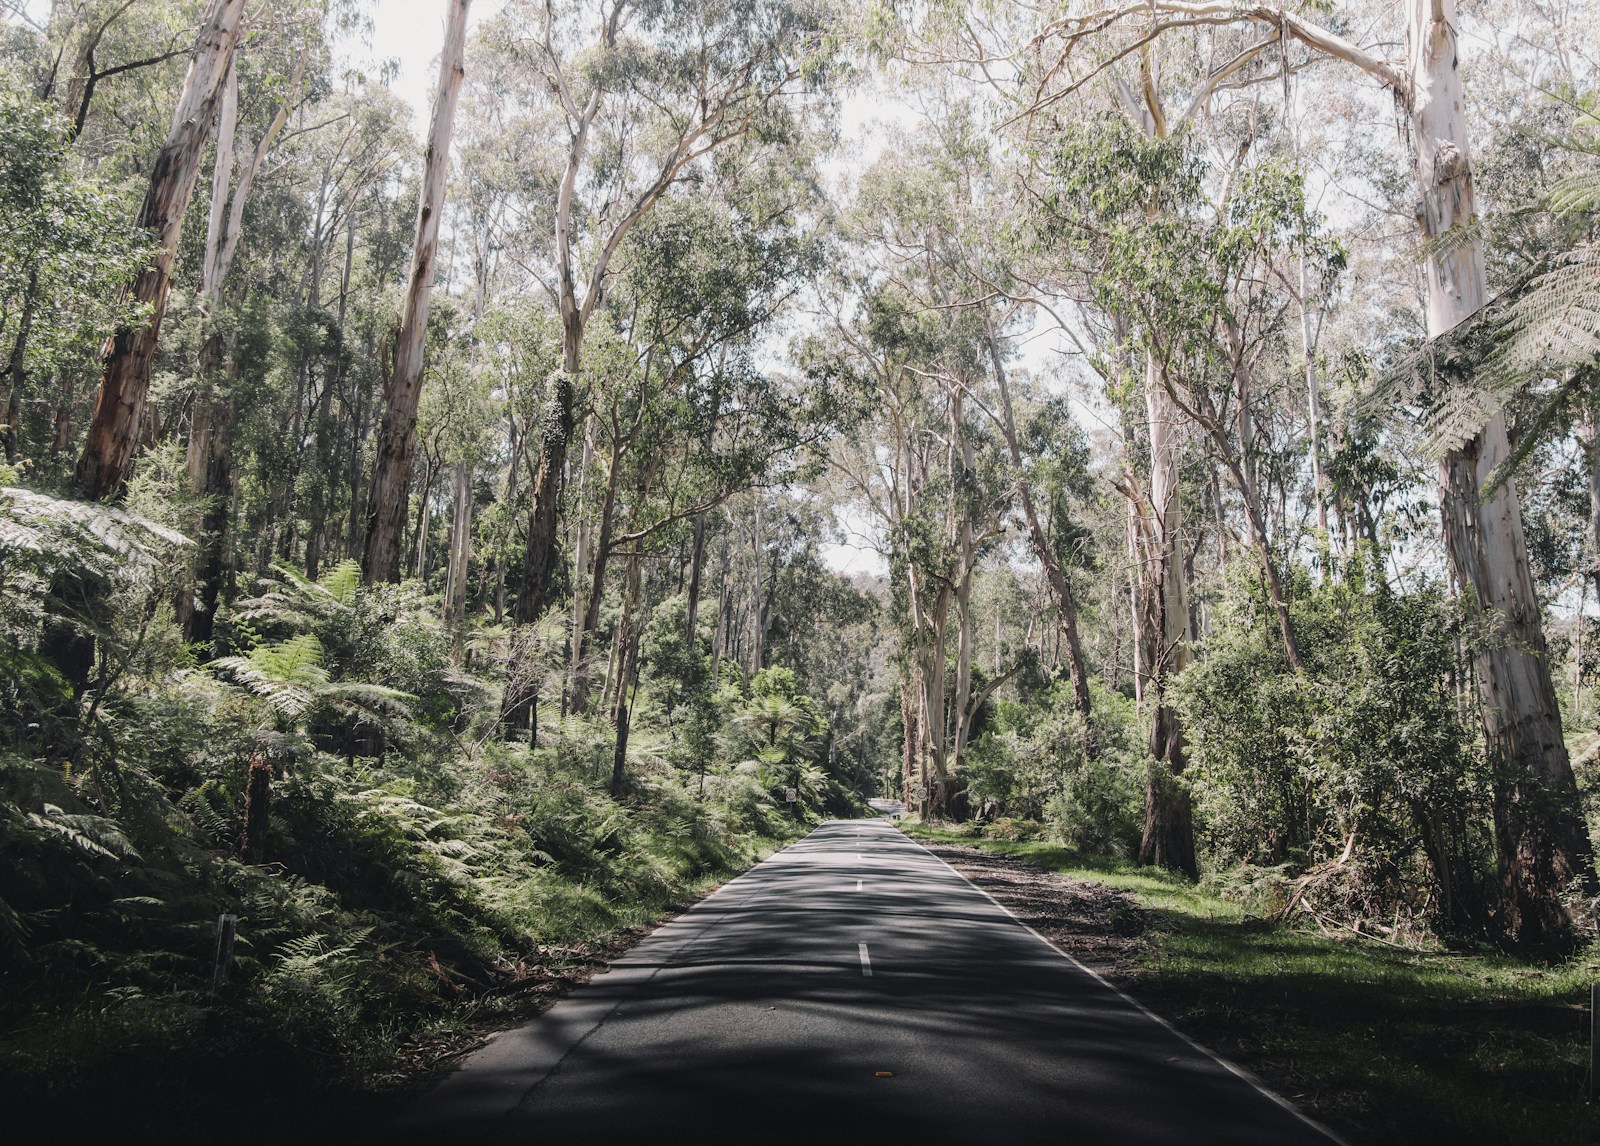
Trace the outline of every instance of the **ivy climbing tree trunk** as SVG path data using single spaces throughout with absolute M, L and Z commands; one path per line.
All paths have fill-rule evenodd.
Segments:
M 409 277 L 392 369 L 385 382 L 386 407 L 378 442 L 369 499 L 363 562 L 364 582 L 369 585 L 397 579 L 415 440 L 415 429 L 439 230 L 448 174 L 450 141 L 464 69 L 464 52 L 469 0 L 448 0 L 445 46 L 440 61 L 440 76 L 424 163 L 424 175 Z
M 76 470 L 75 483 L 82 496 L 96 501 L 118 496 L 126 483 L 142 421 L 153 361 L 169 293 L 171 268 L 221 91 L 242 32 L 244 0 L 210 0 L 203 13 L 199 37 L 166 139 L 152 167 L 148 188 L 137 218 L 137 226 L 153 235 L 158 244 L 155 256 L 128 288 L 131 297 L 150 308 L 146 323 L 118 328 L 103 348 L 101 382 L 84 449 Z

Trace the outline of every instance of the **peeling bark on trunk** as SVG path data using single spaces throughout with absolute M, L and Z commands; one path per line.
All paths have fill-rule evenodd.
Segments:
M 463 462 L 453 466 L 452 481 L 453 499 L 449 555 L 444 600 L 444 621 L 458 629 L 464 624 L 467 593 L 467 580 L 473 509 L 471 465 Z
M 1179 717 L 1166 698 L 1167 681 L 1187 664 L 1189 615 L 1180 541 L 1181 529 L 1179 474 L 1182 447 L 1176 408 L 1152 358 L 1146 367 L 1146 390 L 1151 458 L 1148 513 L 1142 514 L 1138 538 L 1143 574 L 1140 635 L 1145 699 L 1154 705 L 1149 748 L 1152 764 L 1147 786 L 1146 815 L 1138 860 L 1143 864 L 1158 865 L 1198 878 L 1189 792 L 1181 776 L 1186 766 L 1185 744 Z
M 1573 915 L 1562 899 L 1574 886 L 1590 897 L 1597 893 L 1593 852 L 1564 741 L 1515 487 L 1507 480 L 1485 497 L 1491 476 L 1510 454 L 1503 416 L 1496 415 L 1481 432 L 1440 464 L 1440 499 L 1446 546 L 1468 607 L 1492 634 L 1473 651 L 1474 674 L 1494 792 L 1494 812 L 1504 926 L 1517 948 L 1554 955 L 1570 950 L 1576 942 Z M 1454 0 L 1412 0 L 1408 34 L 1411 56 L 1411 98 L 1419 224 L 1424 238 L 1433 241 L 1477 222 L 1462 89 L 1458 68 Z M 1473 238 L 1459 243 L 1430 242 L 1428 261 L 1428 335 L 1438 338 L 1479 309 L 1485 300 L 1482 241 Z
M 465 29 L 470 0 L 448 0 L 445 46 L 440 61 L 440 77 L 424 164 L 424 172 L 408 286 L 395 352 L 394 367 L 385 387 L 386 406 L 369 493 L 367 529 L 363 560 L 364 581 L 369 585 L 398 579 L 406 504 L 415 440 L 415 424 L 422 379 L 428 320 L 440 222 L 445 196 L 453 122 L 464 70 Z
M 118 496 L 126 483 L 141 426 L 155 352 L 169 292 L 171 267 L 222 87 L 241 34 L 244 0 L 210 0 L 203 16 L 200 35 L 166 141 L 157 156 L 136 225 L 154 235 L 160 246 L 151 264 L 138 274 L 126 294 L 151 308 L 147 325 L 118 328 L 102 350 L 102 375 L 94 413 L 74 480 L 80 494 L 93 501 Z

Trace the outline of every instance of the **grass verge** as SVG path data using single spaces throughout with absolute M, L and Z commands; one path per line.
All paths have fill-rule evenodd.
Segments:
M 1526 964 L 1494 953 L 1402 950 L 1355 936 L 1338 936 L 1276 925 L 1236 902 L 1213 896 L 1164 871 L 1080 855 L 1048 842 L 987 839 L 966 831 L 905 824 L 912 837 L 1020 857 L 1061 875 L 1125 890 L 1148 917 L 1131 967 L 1106 968 L 1108 977 L 1200 1041 L 1260 1074 L 1270 1085 L 1357 1144 L 1446 1143 L 1479 1146 L 1576 1146 L 1600 1142 L 1600 1107 L 1585 1102 L 1588 1085 L 1588 985 L 1600 980 L 1600 952 L 1593 948 L 1556 968 Z

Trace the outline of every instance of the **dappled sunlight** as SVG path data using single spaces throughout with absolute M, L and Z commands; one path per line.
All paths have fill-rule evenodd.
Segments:
M 998 907 L 888 825 L 834 822 L 767 861 L 655 935 L 533 1026 L 490 1046 L 419 1106 L 411 1127 L 420 1134 L 483 1127 L 494 1141 L 607 1141 L 670 1124 L 693 1125 L 706 1141 L 735 1141 L 743 1130 L 763 1141 L 860 1140 L 892 1131 L 936 1142 L 968 1142 L 994 1134 L 1016 1142 L 1071 1139 L 1136 1143 L 1320 1141 L 1320 1136 L 1157 1024 L 1021 927 Z

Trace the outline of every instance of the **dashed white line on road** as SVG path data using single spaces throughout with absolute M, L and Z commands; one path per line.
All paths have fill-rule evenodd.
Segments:
M 872 977 L 873 973 L 866 943 L 862 942 L 857 945 L 858 947 L 863 977 Z

